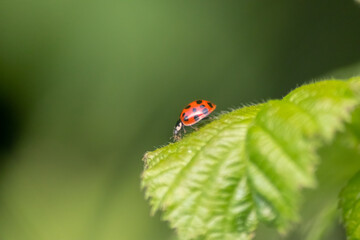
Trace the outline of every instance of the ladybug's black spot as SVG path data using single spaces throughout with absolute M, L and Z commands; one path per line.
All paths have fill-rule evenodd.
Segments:
M 213 106 L 211 102 L 207 102 L 210 108 L 213 108 Z
M 186 116 L 185 115 L 185 111 L 183 114 L 182 112 L 182 117 Z
M 208 110 L 207 108 L 204 108 L 202 111 L 204 115 L 207 115 L 209 111 Z
M 188 109 L 192 106 L 188 105 L 184 108 L 187 109 Z
M 187 115 L 186 117 L 185 115 L 184 120 L 184 121 L 188 121 L 189 120 Z
M 200 108 L 204 108 L 206 106 L 202 104 L 201 106 L 200 104 Z
M 202 100 L 197 100 L 196 102 L 197 104 L 201 104 L 202 102 Z
M 194 118 L 195 121 L 198 121 L 199 120 L 199 116 L 197 115 L 195 115 Z
M 192 109 L 194 113 L 195 112 L 198 110 L 195 108 Z

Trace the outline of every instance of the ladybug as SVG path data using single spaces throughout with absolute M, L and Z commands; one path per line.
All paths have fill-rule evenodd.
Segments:
M 179 120 L 177 121 L 173 131 L 173 137 L 174 141 L 179 141 L 177 140 L 181 139 L 181 135 L 180 131 L 183 129 L 184 133 L 186 132 L 185 130 L 185 126 L 191 126 L 195 124 L 206 117 L 215 110 L 216 107 L 217 106 L 209 101 L 203 100 L 196 100 L 187 105 L 181 112 Z

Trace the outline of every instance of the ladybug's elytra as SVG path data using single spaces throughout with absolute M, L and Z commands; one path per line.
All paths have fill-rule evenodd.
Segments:
M 185 133 L 185 126 L 190 126 L 195 124 L 206 117 L 212 112 L 215 110 L 216 107 L 217 106 L 209 101 L 203 100 L 196 100 L 187 105 L 183 110 L 180 115 L 180 117 L 176 124 L 174 128 L 173 135 L 174 141 L 178 141 L 181 137 L 181 133 L 180 132 L 182 128 Z

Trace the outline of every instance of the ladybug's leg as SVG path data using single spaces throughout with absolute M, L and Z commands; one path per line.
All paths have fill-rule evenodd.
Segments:
M 197 131 L 199 129 L 197 127 L 191 126 L 191 128 Z
M 179 141 L 182 137 L 182 133 L 180 132 L 179 132 L 173 135 L 173 141 L 175 142 Z
M 181 138 L 181 134 L 177 134 L 179 135 L 174 135 L 173 137 L 173 141 L 176 142 L 180 140 Z
M 202 120 L 202 121 L 206 122 L 204 121 L 209 122 L 217 118 L 213 116 L 208 116 L 203 119 Z

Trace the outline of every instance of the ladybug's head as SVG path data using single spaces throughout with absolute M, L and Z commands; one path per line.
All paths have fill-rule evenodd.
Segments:
M 184 126 L 180 119 L 179 119 L 176 124 L 173 131 L 173 135 L 174 141 L 178 141 L 181 137 L 180 130 L 181 132 L 181 130 Z

